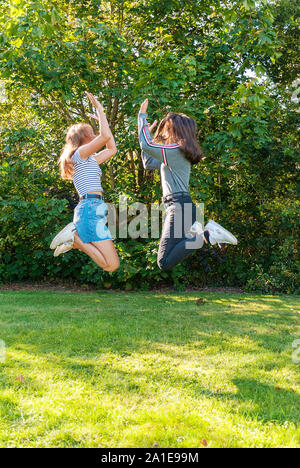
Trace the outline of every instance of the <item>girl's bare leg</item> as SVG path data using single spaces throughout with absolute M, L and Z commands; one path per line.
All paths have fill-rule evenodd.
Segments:
M 94 246 L 90 243 L 83 243 L 81 239 L 75 231 L 74 237 L 74 241 L 73 248 L 76 249 L 80 250 L 88 255 L 97 265 L 103 269 L 107 269 L 108 265 L 105 258 L 101 252 L 100 250 L 99 250 Z
M 83 243 L 81 239 L 75 231 L 74 237 L 74 241 L 73 248 L 80 250 L 85 253 L 100 267 L 104 270 L 108 272 L 112 272 L 118 269 L 120 265 L 119 257 L 112 241 L 110 240 L 100 241 L 92 243 Z
M 102 255 L 105 259 L 107 266 L 103 268 L 105 271 L 112 272 L 118 269 L 120 265 L 118 254 L 112 241 L 113 240 L 103 240 L 105 241 L 101 241 L 93 242 L 92 244 Z

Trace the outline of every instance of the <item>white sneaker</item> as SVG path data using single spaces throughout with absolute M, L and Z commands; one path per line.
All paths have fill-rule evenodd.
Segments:
M 54 253 L 54 257 L 58 257 L 60 255 L 69 251 L 73 248 L 73 242 L 68 242 L 60 245 L 55 249 Z
M 202 234 L 203 234 L 203 231 L 202 224 L 196 221 L 191 227 L 189 231 L 185 233 L 186 238 L 192 239 L 193 238 Z
M 60 231 L 52 241 L 50 247 L 51 250 L 56 249 L 56 247 L 62 244 L 70 242 L 74 243 L 74 233 L 76 229 L 75 225 L 73 222 L 68 224 L 65 228 Z
M 208 241 L 203 230 L 203 226 L 200 222 L 196 221 L 192 226 L 186 236 L 188 238 L 192 238 L 196 236 L 202 236 L 205 244 L 206 243 L 207 245 Z
M 190 232 L 194 235 L 199 235 L 203 234 L 203 227 L 201 223 L 197 221 L 196 220 L 190 229 L 189 233 Z
M 220 244 L 230 244 L 237 245 L 238 242 L 235 236 L 225 229 L 220 225 L 214 221 L 210 219 L 204 229 L 208 231 L 209 231 L 209 240 L 212 245 L 216 244 L 217 243 L 220 248 Z

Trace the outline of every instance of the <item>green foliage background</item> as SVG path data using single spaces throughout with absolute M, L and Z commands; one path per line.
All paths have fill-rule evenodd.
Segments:
M 139 0 L 135 1 L 65 0 L 50 1 L 18 0 L 11 2 L 0 0 L 0 80 L 6 95 L 1 97 L 0 179 L 0 281 L 66 279 L 95 283 L 100 287 L 151 288 L 159 284 L 192 285 L 236 285 L 266 292 L 299 292 L 299 201 L 297 197 L 299 186 L 299 144 L 297 137 L 299 114 L 296 79 L 299 75 L 299 5 L 296 0 L 254 1 Z M 83 96 L 86 89 L 96 94 L 104 104 L 118 145 L 118 155 L 104 168 L 104 184 L 107 202 L 117 202 L 120 195 L 127 195 L 130 200 L 150 203 L 158 200 L 161 194 L 158 174 L 146 173 L 141 164 L 136 131 L 136 116 L 141 100 L 149 96 L 151 119 L 160 118 L 169 110 L 186 112 L 197 120 L 200 140 L 207 158 L 192 171 L 191 190 L 194 200 L 205 203 L 206 217 L 214 217 L 235 233 L 240 241 L 237 249 L 228 249 L 226 262 L 220 262 L 212 250 L 198 253 L 169 273 L 160 272 L 156 264 L 157 240 L 117 240 L 122 262 L 120 270 L 112 275 L 102 272 L 87 258 L 75 251 L 54 260 L 48 248 L 51 238 L 63 225 L 71 220 L 76 198 L 73 185 L 60 179 L 57 164 L 67 127 L 74 122 L 88 121 L 89 105 Z

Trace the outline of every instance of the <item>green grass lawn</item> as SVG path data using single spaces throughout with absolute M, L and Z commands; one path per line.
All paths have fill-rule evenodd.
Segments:
M 0 291 L 0 339 L 5 341 L 7 349 L 6 362 L 0 364 L 0 447 L 201 447 L 204 439 L 210 447 L 300 447 L 300 430 L 299 365 L 292 362 L 292 342 L 299 337 L 299 297 L 266 296 L 247 294 L 195 293 L 73 293 L 20 291 L 16 292 Z M 206 302 L 200 305 L 195 304 L 198 297 L 205 298 Z

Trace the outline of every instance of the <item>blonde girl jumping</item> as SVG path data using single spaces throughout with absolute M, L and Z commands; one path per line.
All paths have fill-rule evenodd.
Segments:
M 101 178 L 102 172 L 100 166 L 116 154 L 117 148 L 102 106 L 92 94 L 87 92 L 87 95 L 97 112 L 97 116 L 91 116 L 99 121 L 99 134 L 95 135 L 91 125 L 82 123 L 71 126 L 68 130 L 66 138 L 66 144 L 59 159 L 61 175 L 63 179 L 73 180 L 74 185 L 79 197 L 79 202 L 75 209 L 73 222 L 64 228 L 52 241 L 50 248 L 55 249 L 54 257 L 73 249 L 77 249 L 83 252 L 93 259 L 95 263 L 105 271 L 112 272 L 118 269 L 120 264 L 117 252 L 114 246 L 110 232 L 106 224 L 107 207 L 103 198 L 103 190 L 101 184 Z M 106 148 L 99 152 L 101 148 Z

